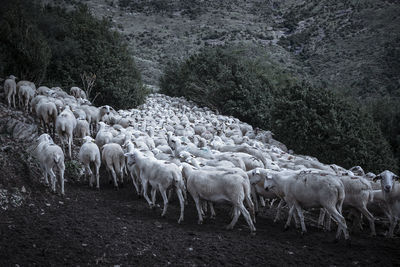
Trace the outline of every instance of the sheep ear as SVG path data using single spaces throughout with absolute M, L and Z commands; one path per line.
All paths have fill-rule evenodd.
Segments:
M 373 180 L 375 183 L 377 180 L 381 180 L 383 178 L 379 175 L 378 175 L 374 177 Z

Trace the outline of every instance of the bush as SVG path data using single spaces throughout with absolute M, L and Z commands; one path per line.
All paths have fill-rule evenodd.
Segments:
M 206 105 L 225 114 L 234 116 L 255 126 L 273 131 L 278 139 L 299 153 L 312 155 L 327 163 L 336 163 L 348 168 L 355 165 L 360 165 L 370 171 L 379 171 L 389 168 L 396 169 L 391 151 L 380 130 L 366 111 L 354 103 L 350 103 L 329 91 L 313 87 L 306 83 L 299 80 L 267 57 L 262 49 L 252 46 L 226 46 L 218 47 L 204 48 L 197 54 L 180 63 L 172 63 L 167 67 L 164 76 L 160 79 L 161 92 L 174 96 L 184 96 L 202 105 Z
M 95 104 L 99 105 L 106 104 L 112 105 L 116 108 L 130 108 L 138 105 L 143 102 L 147 92 L 141 81 L 141 75 L 128 51 L 127 45 L 122 36 L 111 29 L 111 23 L 105 19 L 100 20 L 91 15 L 86 5 L 80 5 L 70 12 L 62 8 L 48 5 L 43 7 L 31 4 L 26 0 L 19 0 L 3 9 L 2 13 L 9 14 L 19 13 L 2 18 L 2 24 L 8 25 L 7 32 L 32 32 L 22 49 L 14 49 L 14 44 L 0 41 L 2 50 L 8 50 L 13 51 L 4 60 L 7 66 L 3 71 L 3 76 L 21 70 L 27 73 L 21 77 L 41 83 L 43 80 L 47 86 L 59 86 L 67 89 L 73 86 L 80 86 L 81 82 L 80 75 L 85 72 L 96 74 L 97 79 L 90 98 L 100 92 Z M 14 37 L 9 39 L 19 45 L 21 41 Z M 22 25 L 19 21 L 26 21 Z M 14 57 L 21 60 L 12 60 Z M 34 17 L 28 15 L 35 13 Z
M 47 68 L 50 62 L 51 55 L 51 51 L 45 38 L 42 33 L 32 21 L 28 12 L 29 7 L 36 8 L 33 3 L 27 3 L 27 9 L 24 9 L 20 2 L 13 4 L 6 2 L 0 10 L 0 37 L 0 55 L 1 65 L 0 70 L 4 77 L 13 74 L 20 79 L 28 79 L 38 83 L 42 82 L 45 77 Z

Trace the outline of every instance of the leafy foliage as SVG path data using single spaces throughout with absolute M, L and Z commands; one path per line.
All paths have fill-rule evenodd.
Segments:
M 9 8 L 5 8 L 3 12 L 8 15 L 1 23 L 7 23 L 10 32 L 33 32 L 28 37 L 29 42 L 23 43 L 23 49 L 12 49 L 5 60 L 7 66 L 2 74 L 13 73 L 17 70 L 27 68 L 23 77 L 30 80 L 35 79 L 39 83 L 43 81 L 49 86 L 56 86 L 67 87 L 76 86 L 81 83 L 80 75 L 85 72 L 92 72 L 96 74 L 96 84 L 92 91 L 92 98 L 100 92 L 95 104 L 110 104 L 118 108 L 128 108 L 141 104 L 147 92 L 141 81 L 141 75 L 128 51 L 126 43 L 120 34 L 111 30 L 111 23 L 105 19 L 99 20 L 92 16 L 86 6 L 80 5 L 70 12 L 62 8 L 48 5 L 43 7 L 29 3 L 29 1 L 20 0 L 14 5 L 10 4 Z M 21 43 L 20 39 L 16 38 L 17 34 L 8 34 L 8 42 L 2 41 L 0 47 L 5 51 Z M 28 15 L 27 11 L 36 13 L 35 17 Z M 19 58 L 18 62 L 10 60 L 15 57 Z M 17 10 L 18 14 L 9 10 Z M 26 64 L 34 61 L 35 64 Z M 20 21 L 26 22 L 21 24 Z
M 46 74 L 46 69 L 50 62 L 51 55 L 51 51 L 45 38 L 42 33 L 35 24 L 31 24 L 29 16 L 28 10 L 23 8 L 21 3 L 12 4 L 6 1 L 0 10 L 0 37 L 0 55 L 1 64 L 0 71 L 3 73 L 13 73 L 21 79 L 29 79 L 39 84 L 44 78 Z M 31 2 L 27 6 L 36 7 Z
M 174 96 L 184 96 L 196 102 L 218 110 L 225 114 L 232 115 L 255 126 L 273 131 L 276 135 L 277 139 L 283 142 L 298 153 L 310 154 L 318 157 L 322 162 L 335 163 L 348 167 L 359 165 L 370 171 L 380 171 L 387 168 L 396 169 L 392 153 L 379 128 L 365 110 L 355 103 L 351 103 L 327 90 L 313 87 L 308 84 L 297 79 L 269 59 L 262 50 L 253 46 L 227 46 L 221 47 L 204 48 L 197 54 L 180 63 L 171 63 L 166 70 L 160 81 L 162 92 Z

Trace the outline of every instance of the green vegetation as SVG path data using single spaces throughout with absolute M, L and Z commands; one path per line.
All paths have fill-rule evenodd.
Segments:
M 160 83 L 162 92 L 174 96 L 184 96 L 202 105 L 207 105 L 228 115 L 232 115 L 255 126 L 271 130 L 276 134 L 276 138 L 295 150 L 296 153 L 310 154 L 319 158 L 322 162 L 339 164 L 348 167 L 359 164 L 369 171 L 380 171 L 386 169 L 397 169 L 392 153 L 379 128 L 365 110 L 355 103 L 351 103 L 328 90 L 314 87 L 294 77 L 290 73 L 268 58 L 263 50 L 254 46 L 226 46 L 220 47 L 204 48 L 197 54 L 180 63 L 172 63 L 166 68 L 165 75 L 161 78 Z
M 128 51 L 127 46 L 122 36 L 111 29 L 111 23 L 105 19 L 99 20 L 92 16 L 86 6 L 82 5 L 78 6 L 72 11 L 67 11 L 63 8 L 49 5 L 43 6 L 35 2 L 21 0 L 17 1 L 10 1 L 0 7 L 0 33 L 2 37 L 0 41 L 1 62 L 0 75 L 3 77 L 15 72 L 20 79 L 34 80 L 37 84 L 66 88 L 82 85 L 80 76 L 83 72 L 96 74 L 96 81 L 90 99 L 100 92 L 95 104 L 109 104 L 117 108 L 131 108 L 142 103 L 147 92 L 141 81 L 141 75 Z

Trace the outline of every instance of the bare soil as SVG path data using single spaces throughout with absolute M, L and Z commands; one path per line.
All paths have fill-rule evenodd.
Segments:
M 179 215 L 179 206 L 176 196 L 169 207 L 166 218 L 160 218 L 161 208 L 150 210 L 144 199 L 138 199 L 130 183 L 116 192 L 107 181 L 103 181 L 100 192 L 91 188 L 85 183 L 67 183 L 66 188 L 66 198 L 51 193 L 42 185 L 37 187 L 23 206 L 2 212 L 0 224 L 0 266 L 13 266 L 17 263 L 21 266 L 102 265 L 144 266 L 155 265 L 159 266 L 172 265 L 278 265 L 380 265 L 385 266 L 400 265 L 399 238 L 387 239 L 382 236 L 383 228 L 378 226 L 378 237 L 372 238 L 368 236 L 368 227 L 361 233 L 352 235 L 351 245 L 346 244 L 344 240 L 334 243 L 334 232 L 325 232 L 308 225 L 308 232 L 304 237 L 294 228 L 284 231 L 282 222 L 276 223 L 272 221 L 274 209 L 264 211 L 257 219 L 257 232 L 255 236 L 249 234 L 249 229 L 241 217 L 233 231 L 223 229 L 229 221 L 229 207 L 222 205 L 216 206 L 217 218 L 213 220 L 207 219 L 203 225 L 198 225 L 194 204 L 191 198 L 185 210 L 185 221 L 180 226 L 177 222 Z

